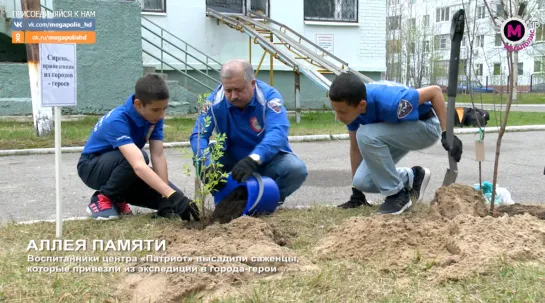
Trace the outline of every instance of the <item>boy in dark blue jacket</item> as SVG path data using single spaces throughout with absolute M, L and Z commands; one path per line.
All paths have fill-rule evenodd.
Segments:
M 255 79 L 253 69 L 250 63 L 246 60 L 234 59 L 222 64 L 221 79 L 222 84 L 217 87 L 207 99 L 208 105 L 202 112 L 196 122 L 190 141 L 194 156 L 200 157 L 209 145 L 209 139 L 213 131 L 225 134 L 226 138 L 223 157 L 219 161 L 224 165 L 223 170 L 227 172 L 231 171 L 233 179 L 241 182 L 257 171 L 260 175 L 269 177 L 276 181 L 280 192 L 280 199 L 279 206 L 283 204 L 286 198 L 298 189 L 304 182 L 308 174 L 306 165 L 292 150 L 288 142 L 289 122 L 282 98 L 276 89 L 261 81 Z M 201 130 L 200 150 L 197 150 L 199 125 Z M 210 117 L 210 124 L 205 128 L 205 117 Z M 210 159 L 207 158 L 205 165 L 210 165 Z M 223 183 L 219 183 L 218 191 Z
M 168 180 L 168 169 L 163 147 L 163 133 L 164 117 L 169 101 L 169 91 L 163 79 L 157 75 L 146 75 L 137 81 L 134 94 L 130 95 L 123 105 L 116 107 L 101 118 L 94 127 L 81 155 L 77 166 L 78 174 L 85 184 L 96 191 L 91 198 L 87 211 L 94 219 L 101 220 L 117 219 L 121 214 L 128 215 L 132 214 L 129 204 L 158 210 L 157 215 L 165 217 L 180 217 L 189 220 L 189 211 L 198 220 L 198 215 L 193 206 L 189 206 L 191 200 Z M 150 159 L 143 149 L 148 140 L 153 168 L 149 167 Z
M 369 205 L 363 192 L 380 193 L 387 198 L 378 210 L 381 214 L 400 214 L 412 205 L 411 196 L 418 202 L 422 201 L 427 186 L 431 176 L 430 169 L 418 166 L 410 168 L 400 167 L 396 168 L 396 163 L 410 151 L 421 150 L 432 146 L 440 139 L 445 149 L 459 162 L 462 154 L 462 143 L 455 135 L 453 146 L 449 146 L 446 140 L 446 108 L 443 93 L 437 85 L 418 89 L 410 88 L 401 84 L 387 81 L 379 81 L 365 84 L 353 73 L 342 73 L 332 82 L 329 93 L 330 102 L 338 120 L 346 124 L 349 132 L 350 142 L 350 158 L 353 178 L 352 187 L 353 193 L 349 201 L 338 206 L 342 208 L 352 208 L 364 205 Z

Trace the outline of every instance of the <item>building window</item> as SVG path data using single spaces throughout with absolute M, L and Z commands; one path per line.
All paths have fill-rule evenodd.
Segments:
M 408 45 L 408 50 L 409 54 L 414 54 L 415 52 L 416 46 L 415 42 L 410 42 Z
M 484 35 L 480 35 L 475 38 L 477 38 L 476 41 L 476 47 L 484 47 Z
M 414 18 L 412 18 L 408 20 L 409 29 L 416 29 L 416 19 Z
M 505 13 L 502 5 L 500 4 L 496 4 L 496 15 L 502 17 L 503 17 Z
M 517 71 L 518 75 L 523 75 L 524 71 L 523 67 L 523 63 L 521 62 L 519 62 L 518 65 L 518 69 Z
M 444 7 L 446 8 L 437 8 L 436 11 L 436 22 L 440 22 L 449 21 L 450 17 L 449 11 L 449 7 Z
M 481 6 L 477 7 L 477 19 L 484 19 L 485 17 L 485 6 Z
M 499 63 L 494 63 L 493 74 L 494 75 L 500 75 L 501 73 L 501 64 Z
M 495 37 L 495 46 L 502 46 L 503 44 L 501 34 L 496 34 Z
M 534 72 L 537 73 L 541 73 L 545 72 L 545 56 L 541 57 L 536 57 L 534 60 Z
M 535 34 L 535 41 L 545 41 L 545 24 L 542 24 L 536 29 Z
M 388 0 L 388 4 L 391 6 L 399 5 L 400 4 L 400 0 Z
M 401 16 L 394 16 L 392 17 L 388 17 L 387 20 L 388 29 L 394 31 L 392 30 L 397 30 L 401 29 Z
M 166 0 L 141 0 L 141 9 L 144 13 L 145 12 L 166 13 Z
M 425 53 L 426 52 L 430 52 L 430 41 L 424 41 L 423 48 Z
M 304 21 L 315 21 L 338 22 L 351 22 L 358 23 L 358 0 L 304 0 Z
M 425 26 L 429 26 L 430 24 L 430 16 L 428 15 L 424 15 L 423 18 L 423 25 Z
M 483 74 L 483 64 L 476 64 L 475 67 L 475 75 L 478 76 L 482 76 Z
M 446 49 L 449 47 L 449 43 L 448 45 L 450 35 L 436 35 L 434 38 L 434 48 L 437 49 Z
M 390 53 L 400 53 L 401 51 L 401 40 L 388 40 L 387 43 L 387 51 Z

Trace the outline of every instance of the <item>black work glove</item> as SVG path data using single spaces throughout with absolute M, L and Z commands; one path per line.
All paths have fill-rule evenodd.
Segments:
M 448 144 L 446 136 L 446 131 L 443 131 L 442 134 L 441 142 L 445 150 L 448 151 L 450 156 L 452 156 L 455 161 L 458 162 L 462 159 L 461 158 L 463 147 L 462 141 L 455 135 L 453 137 L 453 145 L 452 147 Z
M 185 212 L 191 202 L 191 200 L 180 192 L 176 191 L 167 198 L 163 197 L 160 202 L 157 212 L 157 216 L 166 218 L 173 219 L 177 217 L 180 217 L 180 213 Z
M 191 201 L 187 207 L 186 207 L 184 211 L 178 212 L 182 220 L 189 221 L 191 221 L 190 220 L 192 216 L 195 221 L 200 221 L 200 212 L 196 203 L 192 202 Z
M 244 181 L 256 171 L 259 165 L 256 161 L 252 159 L 249 156 L 239 161 L 234 167 L 232 171 L 232 178 L 238 182 L 242 182 Z

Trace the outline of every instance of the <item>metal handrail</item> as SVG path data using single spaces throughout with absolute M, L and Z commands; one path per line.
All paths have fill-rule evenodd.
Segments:
M 143 40 L 154 46 L 159 49 L 163 52 L 181 62 L 185 64 L 187 63 L 184 61 L 171 54 L 171 53 L 163 49 L 159 46 L 155 44 L 149 40 L 143 37 L 142 36 L 142 40 Z M 219 81 L 211 77 L 207 74 L 204 73 L 198 69 L 188 64 L 187 66 L 191 67 L 194 70 L 200 73 L 211 80 L 219 84 Z
M 290 45 L 297 49 L 301 53 L 317 62 L 325 68 L 338 74 L 342 73 L 342 69 L 333 65 L 333 64 L 315 55 L 310 51 L 303 46 L 297 43 L 294 39 L 275 29 L 269 27 L 262 23 L 257 22 L 250 17 L 242 16 L 237 17 L 255 25 L 268 30 L 275 33 L 278 38 L 282 39 L 287 40 L 289 45 Z
M 288 30 L 299 38 L 305 41 L 318 49 L 328 56 L 338 61 L 344 65 L 348 66 L 348 63 L 339 58 L 333 54 L 324 49 L 304 36 L 298 33 L 289 27 L 266 16 L 258 13 L 254 11 L 250 10 L 249 13 L 257 16 L 267 21 L 268 22 L 273 23 L 281 27 L 280 28 L 280 29 L 284 28 Z
M 40 3 L 40 6 L 46 10 L 46 11 L 53 12 L 53 10 L 45 6 Z M 15 2 L 15 0 L 14 0 L 14 4 Z
M 145 50 L 141 50 L 145 53 L 154 58 L 158 60 L 164 64 L 179 72 L 183 74 L 187 77 L 193 80 L 211 90 L 213 90 L 215 89 L 205 84 L 199 80 L 180 70 L 174 67 L 168 63 L 157 57 L 150 52 L 149 52 Z
M 150 20 L 144 16 L 141 16 L 141 18 L 151 23 L 162 30 L 163 31 L 169 34 L 173 37 L 199 53 L 203 55 L 219 65 L 219 66 L 223 65 L 221 63 L 214 59 L 198 49 L 188 43 L 170 32 L 154 22 Z M 211 69 L 215 69 L 213 68 L 210 66 Z
M 147 30 L 151 33 L 158 37 L 163 41 L 173 46 L 180 51 L 189 56 L 193 58 L 214 71 L 220 73 L 220 71 L 212 67 L 198 58 L 194 56 L 190 53 L 182 49 L 168 40 L 166 39 L 162 36 L 143 25 L 141 27 Z M 190 65 L 180 59 L 177 59 L 186 64 L 190 67 Z M 160 47 L 158 48 L 165 52 L 167 51 L 162 50 L 164 49 Z M 191 67 L 194 69 L 192 66 Z
M 314 60 L 324 66 L 328 66 L 327 69 L 337 71 L 337 75 L 338 74 L 344 71 L 342 70 L 353 73 L 361 79 L 368 82 L 374 82 L 373 79 L 360 73 L 347 65 L 349 64 L 341 60 L 317 45 L 303 36 L 294 31 L 290 28 L 265 16 L 252 11 L 250 13 L 276 24 L 289 30 L 301 39 L 302 39 L 324 52 L 344 65 L 345 65 L 345 68 L 337 68 L 331 63 L 316 56 L 305 47 L 296 42 L 295 40 L 284 33 L 280 30 L 277 30 L 269 27 L 262 23 L 256 22 L 249 17 L 244 16 L 238 17 L 252 23 L 253 24 L 262 28 L 270 30 L 275 32 L 277 37 L 279 37 L 281 41 L 283 39 L 281 37 L 291 42 L 286 44 L 296 47 L 298 45 L 302 48 L 298 48 L 298 50 Z
M 260 42 L 259 44 L 267 51 L 275 56 L 279 60 L 288 66 L 292 67 L 298 70 L 298 65 L 288 57 L 281 53 L 277 51 L 273 43 L 265 39 L 255 31 L 236 19 L 226 16 L 214 10 L 207 8 L 207 15 L 210 15 L 226 23 L 231 23 L 231 25 L 238 29 L 242 28 L 249 35 Z

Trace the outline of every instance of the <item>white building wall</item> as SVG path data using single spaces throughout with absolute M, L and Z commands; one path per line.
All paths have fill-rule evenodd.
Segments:
M 303 0 L 270 0 L 271 18 L 288 26 L 315 43 L 317 34 L 331 34 L 334 38 L 333 54 L 348 63 L 353 69 L 366 71 L 381 72 L 386 71 L 385 58 L 385 20 L 386 4 L 384 0 L 359 0 L 359 18 L 358 23 L 354 24 L 327 22 L 305 22 Z M 143 17 L 149 19 L 165 29 L 221 63 L 232 58 L 249 58 L 249 35 L 235 30 L 223 24 L 217 24 L 217 19 L 206 16 L 206 0 L 180 1 L 173 1 L 167 2 L 167 14 L 142 13 Z M 263 49 L 258 45 L 252 43 L 252 63 L 257 66 L 263 54 Z M 144 53 L 144 65 L 160 68 L 159 62 Z M 160 40 L 148 31 L 143 29 L 143 36 L 160 46 Z M 176 56 L 185 59 L 185 55 L 174 47 L 166 45 L 166 50 Z M 292 70 L 275 59 L 272 66 L 276 70 Z M 183 64 L 165 55 L 164 59 L 177 68 L 184 68 Z M 161 52 L 144 41 L 143 48 L 152 51 L 155 56 L 159 57 Z M 260 68 L 262 70 L 270 70 L 269 57 L 267 54 Z M 158 28 L 143 20 L 143 24 L 156 32 L 161 32 Z M 200 68 L 197 60 L 189 58 L 190 64 Z M 177 46 L 185 47 L 183 43 L 178 41 Z M 168 41 L 175 41 L 171 37 Z M 170 68 L 164 65 L 165 70 Z
M 473 69 L 472 78 L 480 81 L 484 86 L 488 80 L 488 85 L 501 85 L 507 83 L 508 67 L 506 57 L 507 53 L 503 46 L 495 46 L 496 32 L 488 10 L 486 8 L 484 18 L 475 20 L 475 5 L 480 6 L 484 5 L 483 1 L 467 0 L 469 1 L 451 0 L 434 1 L 422 0 L 388 0 L 389 16 L 402 15 L 402 22 L 407 22 L 411 18 L 416 18 L 417 26 L 421 26 L 424 15 L 430 14 L 430 29 L 428 41 L 433 48 L 434 42 L 434 35 L 450 35 L 450 26 L 453 15 L 461 8 L 465 8 L 466 17 L 469 19 L 466 25 L 464 36 L 466 40 L 461 49 L 461 59 L 469 58 L 469 48 L 468 37 L 476 39 L 471 32 L 469 36 L 467 30 L 475 31 L 475 36 L 480 35 L 484 36 L 483 46 L 476 45 L 477 41 L 474 42 L 472 64 Z M 534 75 L 534 83 L 543 81 L 535 78 L 544 77 L 543 70 L 536 74 L 534 61 L 541 56 L 545 57 L 545 37 L 540 37 L 541 41 L 534 40 L 531 46 L 519 52 L 519 63 L 522 63 L 523 73 L 518 78 L 518 84 L 522 86 L 530 84 L 531 75 Z M 529 0 L 527 12 L 545 24 L 545 0 Z M 439 60 L 450 60 L 450 36 L 447 49 L 431 50 Z M 436 22 L 436 8 L 449 7 L 449 15 L 447 21 Z M 494 75 L 494 63 L 501 63 L 501 75 Z M 500 1 L 487 1 L 493 13 L 496 13 L 496 5 Z M 476 68 L 480 63 L 483 67 L 482 76 L 478 76 L 474 74 Z M 438 79 L 438 84 L 447 84 L 449 78 L 443 77 Z M 397 33 L 399 38 L 399 31 L 393 31 L 393 35 Z M 460 70 L 460 75 L 464 74 L 464 70 Z M 401 68 L 406 68 L 404 63 Z M 424 82 L 430 80 L 426 78 Z

